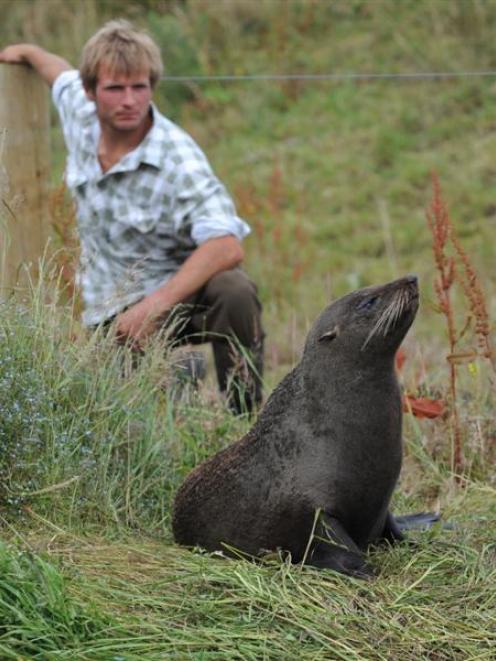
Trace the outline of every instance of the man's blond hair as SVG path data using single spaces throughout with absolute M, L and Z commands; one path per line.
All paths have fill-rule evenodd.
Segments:
M 162 74 L 163 66 L 159 48 L 147 33 L 137 29 L 129 22 L 122 19 L 108 21 L 86 44 L 83 49 L 80 66 L 80 75 L 85 88 L 94 92 L 97 82 L 99 68 L 102 64 L 113 74 L 129 76 L 137 73 L 148 72 L 151 86 L 154 87 Z

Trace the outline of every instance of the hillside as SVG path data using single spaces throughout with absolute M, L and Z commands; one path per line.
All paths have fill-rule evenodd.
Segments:
M 448 527 L 413 533 L 414 543 L 371 550 L 370 559 L 378 577 L 370 583 L 290 564 L 276 552 L 257 564 L 179 548 L 173 542 L 170 525 L 171 505 L 178 486 L 195 465 L 243 435 L 253 422 L 227 413 L 210 376 L 199 392 L 163 388 L 173 360 L 156 341 L 137 370 L 123 372 L 121 359 L 107 338 L 82 332 L 77 309 L 48 269 L 32 291 L 0 303 L 0 658 L 5 659 L 249 659 L 490 661 L 496 649 L 495 620 L 496 431 L 494 410 L 495 356 L 487 356 L 494 338 L 495 297 L 496 164 L 496 1 L 492 0 L 61 0 L 0 0 L 0 45 L 30 40 L 77 63 L 83 42 L 109 17 L 124 16 L 149 29 L 161 46 L 167 75 L 195 78 L 184 82 L 160 81 L 157 105 L 197 139 L 254 231 L 246 241 L 246 268 L 259 284 L 267 333 L 266 394 L 297 361 L 309 324 L 329 301 L 353 289 L 414 272 L 420 277 L 421 307 L 404 347 L 406 359 L 400 373 L 404 394 L 445 411 L 431 419 L 404 414 L 405 462 L 393 503 L 396 512 L 440 510 Z M 450 239 L 444 248 L 426 221 L 426 209 L 434 218 L 432 172 L 437 174 L 462 255 Z M 52 124 L 54 189 L 60 183 L 65 155 L 55 115 Z M 457 260 L 454 287 L 434 286 L 440 275 L 440 253 Z M 54 193 L 54 224 L 71 238 L 72 214 Z M 442 291 L 452 297 L 443 315 Z M 239 79 L 219 81 L 204 78 L 223 75 Z M 461 443 L 462 458 L 457 462 L 456 443 Z
M 494 286 L 492 238 L 496 223 L 493 187 L 495 143 L 494 105 L 495 77 L 468 76 L 448 79 L 397 79 L 322 81 L 244 81 L 220 83 L 195 82 L 184 84 L 162 81 L 158 93 L 160 107 L 195 136 L 255 231 L 247 244 L 249 270 L 256 276 L 268 308 L 268 324 L 274 315 L 285 317 L 294 309 L 300 318 L 315 315 L 331 295 L 411 271 L 419 273 L 426 292 L 430 292 L 433 267 L 424 213 L 431 196 L 430 173 L 436 171 L 467 251 L 478 261 L 490 291 Z M 496 68 L 496 48 L 491 37 L 496 21 L 495 2 L 393 1 L 261 1 L 211 2 L 199 0 L 190 2 L 127 2 L 124 13 L 148 28 L 160 43 L 168 75 L 371 74 L 490 71 Z M 113 0 L 79 2 L 76 8 L 59 0 L 20 2 L 8 3 L 10 10 L 0 33 L 1 42 L 16 38 L 34 40 L 76 62 L 82 44 L 103 19 L 117 14 Z M 60 175 L 63 152 L 60 137 L 54 141 L 56 172 Z

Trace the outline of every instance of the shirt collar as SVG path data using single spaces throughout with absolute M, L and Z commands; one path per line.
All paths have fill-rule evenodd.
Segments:
M 139 145 L 125 156 L 106 172 L 102 174 L 97 156 L 97 152 L 100 129 L 95 111 L 95 122 L 87 128 L 83 157 L 85 162 L 83 168 L 76 170 L 72 177 L 72 184 L 78 186 L 93 178 L 100 181 L 113 174 L 136 171 L 142 163 L 158 169 L 161 167 L 162 160 L 160 145 L 164 145 L 165 130 L 162 125 L 160 112 L 152 102 L 150 109 L 153 121 L 151 128 Z
M 143 140 L 135 151 L 140 151 L 140 160 L 141 162 L 157 168 L 161 168 L 162 160 L 160 150 L 158 146 L 163 143 L 165 137 L 164 133 L 164 129 L 160 120 L 161 116 L 155 105 L 152 103 L 150 107 L 150 111 L 153 122 L 152 126 Z
M 163 140 L 163 127 L 160 126 L 159 118 L 159 114 L 153 103 L 150 107 L 153 122 L 149 131 L 137 147 L 127 154 L 117 163 L 112 168 L 102 175 L 103 178 L 108 175 L 120 172 L 125 172 L 137 170 L 140 164 L 146 164 L 158 169 L 161 164 L 160 150 L 156 148 Z

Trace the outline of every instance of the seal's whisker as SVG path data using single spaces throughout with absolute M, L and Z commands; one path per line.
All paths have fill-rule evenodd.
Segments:
M 401 316 L 403 311 L 405 302 L 404 299 L 403 292 L 399 292 L 399 293 L 391 302 L 390 306 L 387 307 L 390 312 L 388 319 L 386 327 L 383 334 L 386 336 L 392 326 L 394 326 L 398 320 Z
M 365 349 L 367 345 L 374 336 L 381 334 L 385 337 L 396 324 L 401 317 L 407 304 L 407 294 L 403 290 L 395 293 L 394 297 L 392 299 L 387 305 L 375 323 L 361 348 L 361 351 Z

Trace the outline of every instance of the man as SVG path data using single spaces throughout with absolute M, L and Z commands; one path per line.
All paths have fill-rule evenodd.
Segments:
M 234 412 L 250 411 L 260 402 L 263 361 L 263 331 L 260 323 L 261 309 L 255 286 L 239 267 L 244 255 L 240 242 L 251 230 L 238 216 L 230 197 L 211 169 L 207 159 L 191 137 L 157 111 L 151 96 L 163 70 L 159 49 L 149 36 L 122 19 L 105 24 L 84 46 L 79 72 L 58 56 L 31 44 L 11 45 L 0 52 L 0 62 L 30 64 L 52 88 L 52 97 L 60 115 L 68 153 L 66 180 L 77 204 L 81 257 L 78 279 L 84 299 L 83 323 L 91 327 L 113 321 L 117 337 L 140 350 L 146 337 L 167 323 L 176 342 L 212 342 L 219 386 Z

